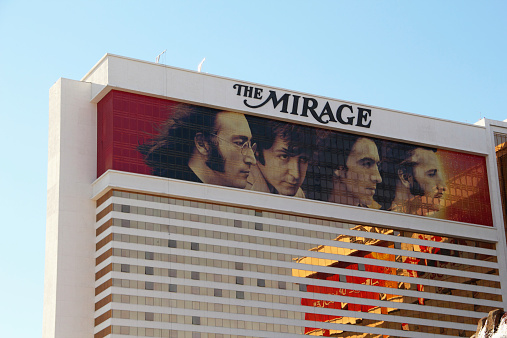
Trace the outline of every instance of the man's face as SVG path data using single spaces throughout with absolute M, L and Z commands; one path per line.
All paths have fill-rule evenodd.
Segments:
M 265 149 L 263 153 L 265 164 L 258 163 L 259 169 L 269 185 L 275 189 L 280 195 L 294 196 L 297 192 L 304 180 L 307 172 L 309 158 L 306 153 L 296 155 L 292 153 L 288 142 L 277 136 L 274 143 L 270 149 Z
M 231 112 L 221 112 L 217 114 L 215 122 L 216 138 L 215 143 L 217 144 L 218 154 L 223 165 L 223 171 L 214 171 L 219 185 L 239 188 L 244 189 L 247 184 L 247 179 L 250 172 L 250 166 L 256 164 L 255 156 L 251 148 L 247 146 L 241 149 L 245 142 L 250 142 L 252 135 L 248 123 L 244 115 Z
M 437 154 L 433 151 L 421 148 L 416 148 L 413 153 L 409 161 L 415 163 L 413 167 L 413 181 L 411 185 L 410 190 L 413 195 L 425 196 L 430 204 L 439 204 L 440 199 L 443 195 L 443 193 L 446 189 L 443 175 L 444 175 L 440 161 Z
M 346 162 L 346 167 L 341 175 L 342 181 L 345 185 L 347 191 L 347 195 L 353 197 L 352 205 L 368 206 L 372 204 L 374 195 L 376 190 L 377 183 L 383 182 L 378 169 L 378 164 L 380 160 L 376 144 L 372 140 L 365 138 L 359 138 L 353 146 Z

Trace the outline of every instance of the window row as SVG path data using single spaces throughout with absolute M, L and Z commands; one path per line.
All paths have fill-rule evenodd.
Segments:
M 365 246 L 365 250 L 361 250 L 325 245 L 317 246 L 307 243 L 263 237 L 251 235 L 237 234 L 178 226 L 127 220 L 115 218 L 112 225 L 123 227 L 180 234 L 188 236 L 197 236 L 201 238 L 209 238 L 287 248 L 312 252 L 320 252 L 347 256 L 351 255 L 374 259 L 384 260 L 387 256 L 394 257 L 393 255 L 377 254 L 371 251 L 376 247 L 386 247 L 400 249 L 409 252 L 420 252 L 433 255 L 451 255 L 455 257 L 467 259 L 482 259 L 477 265 L 469 265 L 441 260 L 446 258 L 435 256 L 435 259 L 423 259 L 407 256 L 396 256 L 395 261 L 399 262 L 429 266 L 494 275 L 498 275 L 498 270 L 484 265 L 484 261 L 492 262 L 493 256 L 478 255 L 473 253 L 450 250 L 404 243 L 375 240 L 371 240 L 369 246 Z M 220 253 L 225 253 L 230 250 L 223 249 L 219 252 L 212 248 L 212 244 L 179 242 L 169 239 L 168 246 L 173 248 L 197 250 Z M 290 261 L 300 258 L 294 255 L 285 255 L 285 260 Z M 343 237 L 351 236 L 339 236 L 336 240 L 347 241 Z M 327 260 L 321 259 L 320 265 Z M 362 240 L 359 238 L 354 236 L 354 240 Z M 343 258 L 337 260 L 344 260 Z
M 213 282 L 261 287 L 266 288 L 271 288 L 283 290 L 306 291 L 301 289 L 300 284 L 259 278 L 251 278 L 240 276 L 226 275 L 211 273 L 207 273 L 195 271 L 189 271 L 170 269 L 157 268 L 146 266 L 139 266 L 133 265 L 112 263 L 112 271 L 126 273 L 150 275 L 177 278 L 183 279 L 202 280 Z M 165 288 L 158 291 L 167 291 Z
M 158 290 L 175 293 L 211 297 L 216 300 L 205 302 L 206 298 L 199 298 L 203 301 L 193 301 L 184 299 L 151 297 L 113 294 L 113 302 L 142 305 L 221 312 L 246 314 L 250 315 L 274 317 L 279 318 L 317 320 L 329 316 L 346 311 L 350 313 L 371 313 L 412 318 L 476 325 L 478 318 L 432 312 L 432 307 L 474 312 L 485 314 L 496 308 L 476 305 L 470 303 L 466 304 L 437 300 L 427 300 L 425 307 L 418 307 L 417 311 L 408 309 L 411 307 L 400 307 L 400 303 L 411 304 L 418 304 L 418 298 L 404 299 L 400 296 L 388 295 L 381 295 L 387 301 L 375 302 L 371 300 L 379 300 L 379 295 L 372 292 L 360 292 L 352 290 L 346 290 L 346 297 L 371 299 L 363 304 L 357 304 L 337 301 L 335 297 L 324 297 L 320 300 L 242 291 L 183 285 L 155 283 Z M 301 311 L 289 311 L 267 307 L 266 308 L 249 306 L 250 302 L 245 302 L 244 306 L 230 305 L 226 299 L 239 299 L 247 301 L 271 303 L 293 305 L 308 307 L 308 311 L 300 307 Z M 144 289 L 141 282 L 131 281 L 122 279 L 115 279 L 112 285 L 125 288 Z M 317 314 L 315 318 L 311 319 L 310 313 Z M 225 301 L 220 301 L 216 298 L 223 298 Z M 368 305 L 368 302 L 379 305 Z M 171 297 L 168 293 L 167 297 Z
M 249 338 L 254 336 L 237 335 L 229 334 L 209 333 L 203 332 L 181 331 L 169 329 L 160 329 L 144 327 L 134 327 L 113 325 L 110 331 L 114 334 L 129 335 L 139 337 L 150 337 L 173 338 Z M 301 328 L 301 332 L 303 331 Z
M 440 255 L 455 256 L 459 251 L 460 257 L 481 260 L 487 259 L 496 261 L 496 257 L 488 255 L 467 252 L 467 247 L 485 246 L 479 242 L 470 240 L 445 237 L 435 235 L 416 233 L 408 231 L 401 231 L 377 227 L 358 225 L 348 228 L 354 232 L 354 236 L 348 235 L 340 235 L 340 231 L 330 232 L 311 230 L 265 223 L 255 222 L 189 213 L 148 208 L 139 207 L 122 204 L 113 204 L 112 210 L 118 212 L 138 214 L 185 221 L 203 223 L 261 231 L 311 238 L 369 245 L 375 245 L 376 242 L 383 241 L 393 242 L 393 247 L 399 248 L 400 237 L 411 238 L 424 241 L 442 243 L 447 243 L 456 245 L 454 250 L 434 248 L 432 253 Z M 170 232 L 171 225 L 159 225 L 153 228 L 154 231 Z M 383 235 L 381 240 L 369 237 L 367 233 Z M 415 245 L 414 251 L 417 251 L 419 245 Z M 129 226 L 125 221 L 122 226 Z M 256 232 L 251 235 L 260 236 Z M 494 246 L 492 243 L 486 243 L 490 246 Z
M 212 267 L 233 270 L 241 270 L 287 276 L 302 277 L 310 279 L 321 279 L 334 282 L 358 284 L 363 284 L 370 280 L 369 284 L 391 288 L 445 294 L 458 295 L 466 297 L 501 301 L 501 295 L 488 293 L 484 289 L 482 292 L 461 290 L 460 284 L 467 284 L 481 287 L 498 288 L 499 282 L 452 276 L 447 278 L 443 275 L 437 275 L 431 272 L 426 272 L 420 275 L 413 271 L 404 270 L 394 271 L 384 270 L 377 266 L 350 264 L 344 270 L 351 270 L 349 274 L 337 274 L 309 271 L 302 265 L 300 269 L 291 269 L 267 265 L 247 263 L 205 258 L 156 253 L 122 249 L 113 249 L 113 255 L 141 259 L 146 256 L 159 258 L 163 262 Z M 355 277 L 355 271 L 361 271 L 376 272 L 380 271 L 385 274 L 409 277 L 416 277 L 433 280 L 456 283 L 456 286 L 452 288 L 432 285 L 428 286 L 423 284 L 406 282 L 398 282 L 380 279 L 382 277 L 377 274 L 367 277 Z M 143 266 L 131 266 L 122 263 L 123 272 L 128 272 L 142 274 L 153 274 L 173 277 L 186 278 L 182 270 L 154 268 Z M 114 264 L 114 269 L 118 270 L 118 264 Z
M 209 259 L 193 257 L 172 255 L 158 253 L 121 249 L 113 249 L 113 256 L 117 256 L 141 259 L 146 256 L 159 261 L 196 265 L 209 266 L 220 268 L 284 275 L 291 275 L 290 269 L 238 262 L 222 261 L 214 259 Z M 448 288 L 403 282 L 392 282 L 379 279 L 374 279 L 369 282 L 373 285 L 405 290 L 410 290 L 420 292 L 444 294 L 477 299 L 485 299 L 497 301 L 501 301 L 501 295 L 463 290 L 458 288 Z M 351 275 L 337 275 L 317 273 L 313 271 L 296 269 L 292 269 L 292 276 L 297 277 L 313 278 L 339 282 L 343 283 L 360 284 L 365 283 L 369 279 L 357 277 L 353 277 L 353 273 L 351 270 Z M 129 272 L 141 274 L 151 273 L 152 270 L 142 266 L 138 267 L 134 266 L 131 268 L 126 264 L 122 264 L 122 272 Z M 466 283 L 479 286 L 494 287 L 497 282 L 490 282 L 482 280 L 470 280 Z M 169 277 L 185 278 L 185 273 L 181 270 L 169 269 Z M 218 282 L 227 282 L 226 278 L 219 274 L 213 274 L 214 277 L 204 277 L 206 280 Z M 350 266 L 350 268 L 356 267 L 360 271 L 370 270 L 370 266 Z M 283 289 L 292 283 L 278 282 L 278 288 Z M 275 281 L 271 282 L 267 281 L 266 286 L 276 288 L 277 286 Z M 256 286 L 255 279 L 251 279 L 247 285 Z M 429 279 L 434 279 L 437 277 L 429 274 Z M 229 283 L 235 283 L 229 275 L 230 280 Z M 297 290 L 296 286 L 288 289 Z M 328 288 L 322 287 L 323 291 Z M 117 265 L 113 268 L 117 270 Z
M 453 329 L 445 326 L 446 322 L 442 322 L 442 325 L 434 326 L 385 321 L 355 317 L 344 317 L 338 316 L 327 318 L 326 323 L 320 318 L 316 320 L 315 314 L 306 314 L 305 321 L 298 321 L 304 325 L 310 325 L 313 327 L 304 327 L 285 324 L 283 319 L 273 323 L 259 322 L 260 318 L 254 318 L 250 321 L 238 319 L 232 319 L 214 318 L 212 312 L 209 312 L 207 317 L 159 313 L 153 312 L 130 311 L 124 310 L 112 310 L 112 318 L 127 319 L 148 322 L 177 323 L 178 324 L 195 325 L 226 328 L 244 330 L 245 334 L 248 334 L 248 330 L 286 333 L 316 335 L 326 335 L 325 331 L 331 330 L 337 333 L 347 327 L 353 332 L 361 332 L 360 326 L 365 328 L 368 333 L 367 327 L 373 326 L 378 329 L 387 329 L 383 332 L 388 334 L 387 330 L 414 331 L 431 334 L 441 334 L 450 336 L 470 336 L 475 332 L 471 330 Z M 330 329 L 333 324 L 343 324 L 334 330 Z M 294 323 L 294 321 L 288 321 L 287 323 Z
M 312 269 L 310 266 L 318 266 L 357 270 L 370 272 L 379 278 L 378 273 L 383 274 L 420 278 L 479 285 L 485 285 L 496 288 L 500 288 L 500 283 L 496 281 L 491 281 L 474 278 L 462 277 L 442 274 L 442 272 L 425 269 L 426 266 L 453 268 L 460 271 L 479 272 L 490 275 L 498 274 L 498 270 L 485 267 L 469 266 L 458 264 L 441 264 L 437 261 L 423 260 L 414 260 L 410 257 L 387 255 L 380 255 L 376 256 L 374 252 L 355 252 L 354 257 L 360 256 L 371 259 L 372 264 L 356 263 L 350 262 L 351 258 L 346 259 L 336 256 L 335 260 L 310 257 L 301 257 L 273 252 L 245 249 L 229 246 L 223 246 L 163 239 L 114 233 L 113 241 L 151 245 L 194 251 L 199 247 L 199 251 L 213 252 L 213 253 L 289 262 L 301 263 L 301 268 L 291 269 L 294 276 L 294 271 Z M 202 265 L 220 268 L 234 269 L 236 266 L 230 266 L 232 262 L 195 257 L 191 257 L 189 252 L 186 256 L 181 250 L 180 255 L 165 254 L 157 253 L 161 261 L 165 261 L 186 264 Z M 414 264 L 414 269 L 407 269 L 383 267 L 382 261 L 387 261 Z M 289 269 L 268 266 L 267 270 L 263 268 L 255 272 L 263 272 L 281 274 L 280 269 L 285 270 L 285 275 L 290 275 Z M 134 258 L 143 258 L 144 252 Z M 298 277 L 310 277 L 306 275 L 303 276 L 298 272 Z M 244 235 L 238 235 L 240 239 L 245 239 Z M 253 264 L 251 266 L 265 266 Z
M 193 316 L 188 316 L 173 314 L 169 314 L 149 312 L 144 312 L 121 310 L 112 310 L 112 318 L 126 319 L 142 321 L 154 321 L 158 322 L 208 326 L 230 328 L 236 329 L 257 330 L 275 332 L 298 333 L 302 333 L 302 328 L 284 324 L 273 324 L 258 322 L 250 322 L 239 320 Z M 268 325 L 271 329 L 267 329 Z M 214 315 L 211 312 L 210 315 Z M 293 329 L 289 329 L 290 326 Z
M 178 299 L 138 296 L 118 294 L 112 294 L 112 302 L 117 303 L 137 305 L 144 305 L 160 307 L 187 309 L 216 312 L 222 312 L 236 314 L 242 314 L 258 316 L 263 316 L 279 318 L 284 318 L 302 320 L 304 317 L 304 313 L 293 311 L 269 308 L 245 306 L 227 304 L 216 302 L 200 302 Z M 235 298 L 234 296 L 226 298 Z
M 112 193 L 113 196 L 137 200 L 143 200 L 175 205 L 190 208 L 194 208 L 218 211 L 266 218 L 280 220 L 332 227 L 337 228 L 358 230 L 359 231 L 372 232 L 371 227 L 331 220 L 310 217 L 306 217 L 276 212 L 264 211 L 224 205 L 179 199 L 161 197 L 152 195 L 133 193 L 115 190 Z M 495 250 L 495 244 L 486 242 L 467 240 L 465 245 L 475 247 L 485 248 Z M 421 235 L 406 231 L 394 231 L 392 235 L 410 238 L 415 238 L 414 234 L 419 237 Z M 372 227 L 384 232 L 391 230 Z M 424 240 L 436 240 L 433 238 L 425 236 Z M 259 220 L 260 223 L 270 223 L 265 220 Z M 453 241 L 458 239 L 451 238 Z M 201 213 L 196 211 L 198 215 Z

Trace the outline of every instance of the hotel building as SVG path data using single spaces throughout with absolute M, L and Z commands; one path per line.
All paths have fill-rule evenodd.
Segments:
M 337 337 L 471 337 L 479 319 L 495 308 L 507 309 L 507 266 L 505 208 L 507 122 L 484 119 L 473 125 L 434 118 L 286 90 L 107 54 L 81 80 L 59 79 L 50 90 L 49 145 L 43 337 L 109 338 L 132 337 L 293 337 L 305 335 Z M 252 132 L 237 148 L 252 171 L 243 175 L 253 177 L 253 168 L 263 168 L 255 126 L 264 128 L 274 121 L 284 126 L 301 126 L 312 155 L 300 161 L 306 178 L 300 185 L 302 194 L 276 192 L 266 179 L 269 191 L 259 191 L 235 184 L 207 184 L 200 172 L 188 169 L 188 150 L 183 146 L 155 156 L 153 142 L 167 130 L 165 122 L 182 111 L 202 113 L 202 123 L 218 112 L 235 112 L 234 116 L 246 116 Z M 379 157 L 373 159 L 378 174 L 368 202 L 353 200 L 363 186 L 352 187 L 350 158 L 355 151 L 360 139 Z M 423 182 L 402 174 L 403 154 L 413 159 L 417 152 L 439 160 L 428 175 L 441 175 L 441 193 L 430 198 L 425 197 Z M 223 167 L 230 165 L 222 148 L 226 142 L 215 122 L 202 151 L 217 149 Z M 341 164 L 336 155 L 345 146 L 336 139 L 350 139 L 348 161 Z M 201 149 L 201 138 L 189 135 L 189 149 Z M 399 204 L 397 197 L 404 182 L 411 195 Z M 338 183 L 349 188 L 346 198 L 338 197 Z M 294 158 L 300 146 L 282 159 Z M 165 170 L 156 172 L 153 160 Z M 166 137 L 165 143 L 182 142 Z M 410 166 L 416 170 L 419 163 L 414 160 Z M 148 155 L 141 149 L 148 143 Z

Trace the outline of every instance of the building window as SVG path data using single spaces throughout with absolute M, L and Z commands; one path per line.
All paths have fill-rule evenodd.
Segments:
M 265 280 L 263 279 L 257 279 L 257 286 L 260 287 L 265 287 Z
M 281 289 L 286 289 L 286 282 L 282 281 L 278 281 L 278 288 Z
M 197 332 L 192 332 L 192 338 L 201 338 L 201 333 Z
M 244 278 L 242 277 L 237 276 L 236 279 L 236 284 L 243 285 L 244 283 Z
M 299 284 L 299 291 L 306 292 L 307 290 L 307 285 L 305 284 Z
M 154 283 L 152 282 L 145 282 L 145 289 L 148 290 L 154 290 Z
M 214 289 L 214 296 L 217 297 L 222 297 L 222 290 L 220 289 Z
M 242 221 L 240 220 L 234 220 L 234 227 L 241 228 L 242 228 Z
M 169 284 L 169 292 L 177 292 L 177 285 L 175 284 Z
M 148 312 L 146 312 L 145 315 L 145 320 L 148 321 L 154 321 L 154 313 Z
M 255 230 L 262 231 L 263 231 L 263 224 L 261 223 L 255 223 Z
M 145 274 L 148 275 L 152 275 L 154 274 L 154 270 L 153 267 L 150 267 L 146 266 L 145 269 Z
M 192 316 L 192 324 L 195 325 L 200 325 L 200 317 L 194 316 Z
M 130 213 L 130 206 L 128 205 L 122 205 L 121 208 L 121 212 L 126 213 Z
M 153 260 L 154 258 L 154 253 L 152 252 L 145 252 L 145 259 L 148 260 Z
M 127 264 L 121 264 L 121 272 L 129 273 L 130 271 L 130 266 Z
M 199 243 L 196 243 L 192 242 L 191 245 L 191 250 L 199 251 Z
M 121 227 L 131 228 L 130 227 L 130 220 L 123 220 L 122 218 L 121 223 Z
M 244 269 L 243 264 L 242 262 L 235 262 L 235 269 L 238 270 L 242 270 Z
M 168 276 L 171 277 L 177 277 L 177 270 L 173 269 L 169 269 L 168 272 Z
M 191 279 L 195 280 L 199 280 L 200 278 L 199 272 L 192 271 L 191 274 Z
M 176 240 L 169 240 L 168 243 L 168 247 L 172 248 L 176 248 L 177 244 L 176 245 Z
M 242 291 L 236 291 L 236 298 L 239 299 L 244 299 L 244 292 Z

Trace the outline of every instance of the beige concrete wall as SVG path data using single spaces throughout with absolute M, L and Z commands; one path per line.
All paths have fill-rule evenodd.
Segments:
M 91 84 L 60 78 L 50 90 L 48 175 L 45 274 L 43 332 L 43 337 L 93 337 L 94 292 L 94 203 L 90 198 L 92 193 L 91 184 L 96 179 L 96 105 L 90 103 Z

